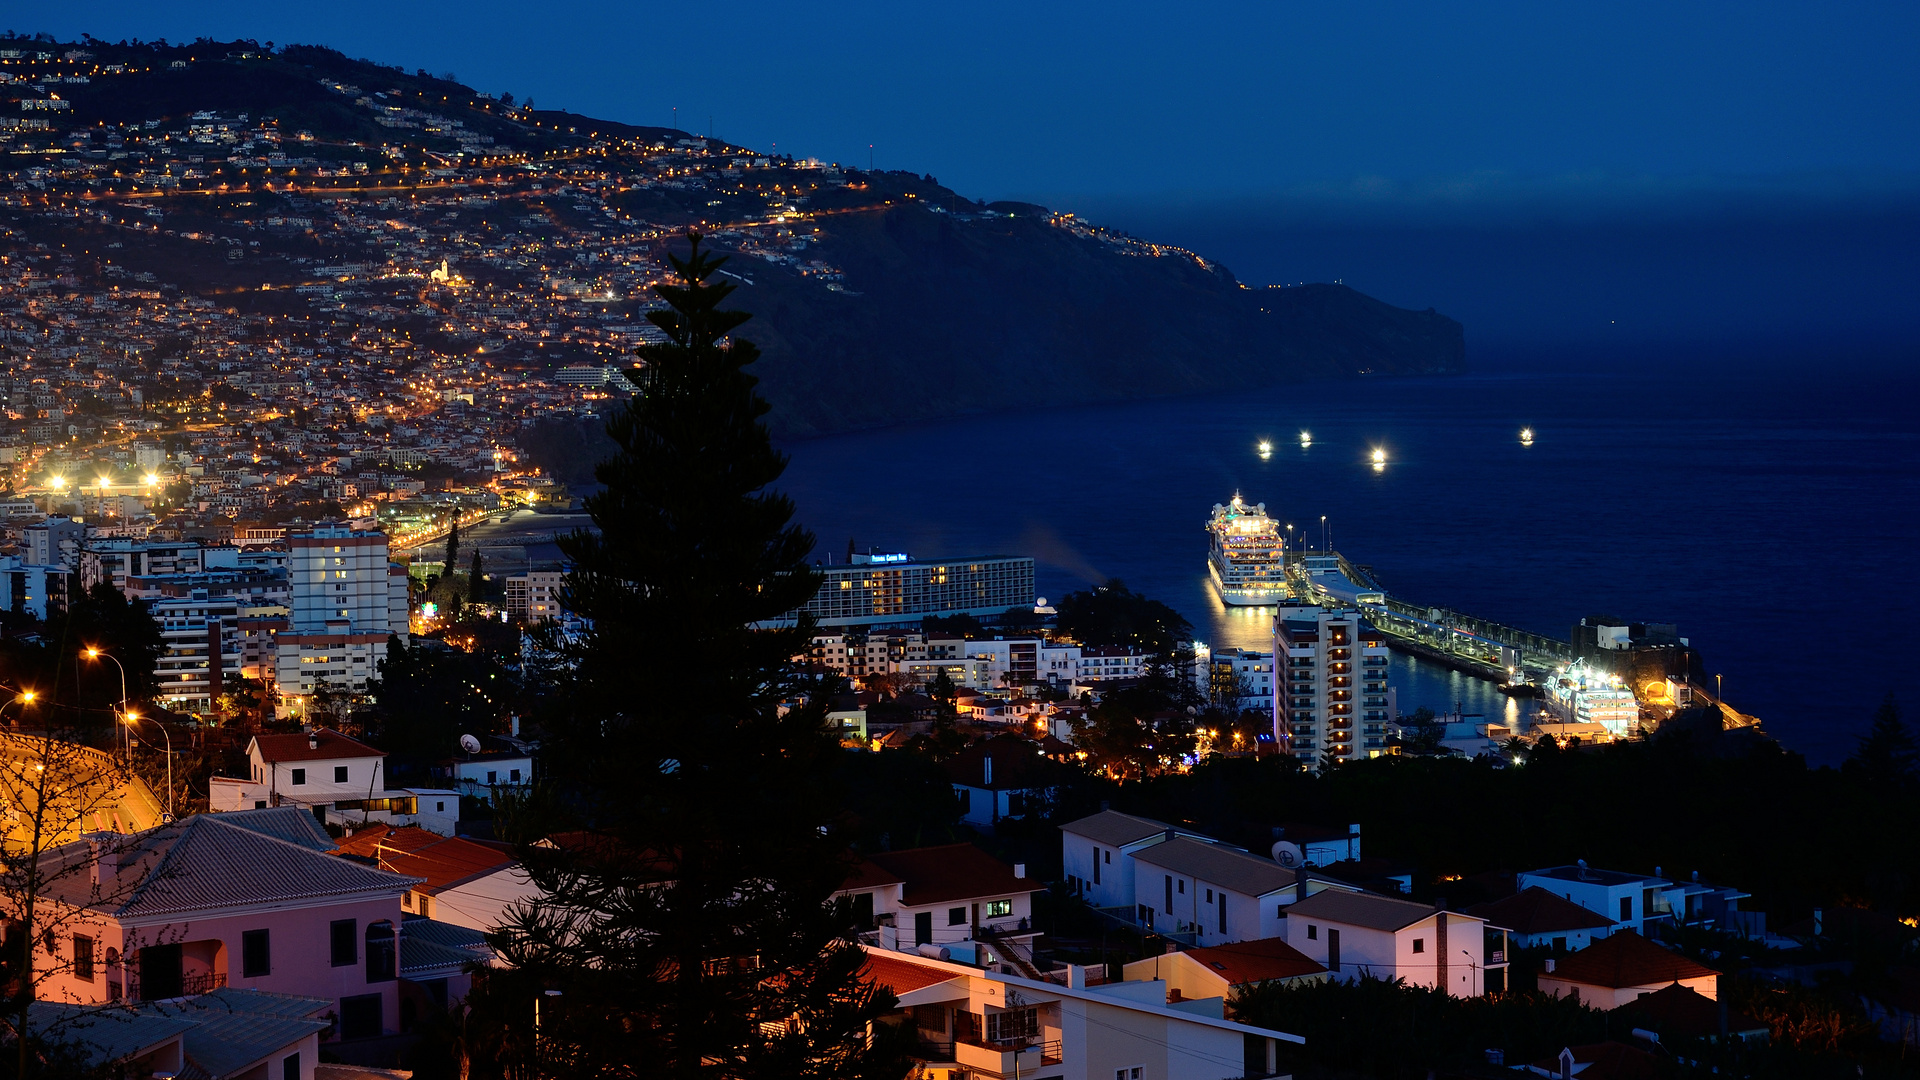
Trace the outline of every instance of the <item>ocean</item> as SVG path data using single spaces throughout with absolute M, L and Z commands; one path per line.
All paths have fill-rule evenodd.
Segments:
M 1212 506 L 1239 492 L 1319 545 L 1322 532 L 1352 561 L 1372 567 L 1392 594 L 1563 637 L 1586 614 L 1679 625 L 1735 707 L 1760 717 L 1769 733 L 1818 764 L 1842 761 L 1888 691 L 1920 702 L 1906 682 L 1920 638 L 1911 606 L 1920 600 L 1920 426 L 1913 421 L 1920 377 L 1834 365 L 1763 368 L 1674 362 L 1590 366 L 1573 373 L 1496 372 L 1441 379 L 1375 379 L 1247 388 L 1231 395 L 1005 413 L 796 442 L 782 483 L 825 553 L 855 545 L 934 558 L 1009 552 L 1037 558 L 1038 592 L 1050 598 L 1112 578 L 1177 607 L 1211 645 L 1266 647 L 1267 617 L 1219 605 L 1206 582 L 1204 522 Z M 1392 672 L 1400 707 L 1511 716 L 1509 701 L 1483 682 L 1399 656 Z M 1370 467 L 1372 449 L 1386 451 L 1385 469 Z M 1536 431 L 1534 446 L 1520 445 L 1521 427 Z M 1271 458 L 1256 454 L 1259 440 L 1273 440 Z

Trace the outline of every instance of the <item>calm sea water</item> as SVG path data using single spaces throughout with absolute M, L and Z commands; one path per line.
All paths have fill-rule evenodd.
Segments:
M 1723 680 L 1727 699 L 1816 763 L 1843 759 L 1882 696 L 1895 690 L 1920 709 L 1908 681 L 1920 639 L 1913 608 L 1920 599 L 1920 426 L 1914 419 L 1920 380 L 1909 374 L 1690 368 L 1682 359 L 1671 365 L 1567 374 L 1500 374 L 1255 388 L 1231 396 L 1006 414 L 799 442 L 783 485 L 827 552 L 855 543 L 932 558 L 1007 552 L 1037 557 L 1040 593 L 1053 596 L 1113 577 L 1179 608 L 1214 645 L 1265 645 L 1266 617 L 1222 608 L 1207 586 L 1203 524 L 1213 504 L 1239 492 L 1320 544 L 1323 514 L 1335 549 L 1375 569 L 1392 593 L 1564 637 L 1583 614 L 1675 623 Z M 1393 670 L 1401 707 L 1502 714 L 1508 702 L 1485 684 L 1400 656 Z M 1367 458 L 1378 446 L 1389 463 L 1376 473 Z M 1519 445 L 1523 425 L 1538 433 L 1533 447 Z M 1276 449 L 1263 461 L 1254 448 L 1265 437 Z M 1297 446 L 1302 428 L 1314 435 L 1310 450 Z

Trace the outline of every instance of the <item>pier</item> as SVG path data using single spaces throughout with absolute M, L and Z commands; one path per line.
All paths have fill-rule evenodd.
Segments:
M 1296 559 L 1288 567 L 1296 594 L 1313 602 L 1338 604 L 1357 608 L 1400 650 L 1433 660 L 1474 676 L 1501 683 L 1529 681 L 1576 659 L 1571 642 L 1463 613 L 1450 608 L 1417 604 L 1390 596 L 1367 567 L 1357 566 L 1337 553 Z

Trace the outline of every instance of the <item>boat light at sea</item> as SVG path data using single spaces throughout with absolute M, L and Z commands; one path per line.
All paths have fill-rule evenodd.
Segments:
M 1529 446 L 1533 445 L 1535 436 L 1533 430 L 1529 426 L 1521 429 L 1519 437 L 1521 445 L 1525 446 Z
M 1302 430 L 1299 437 L 1301 448 L 1309 448 L 1312 443 L 1312 437 L 1310 431 Z
M 1372 450 L 1371 457 L 1372 468 L 1377 472 L 1383 471 L 1387 462 L 1387 452 L 1382 448 L 1377 447 Z
M 1257 448 L 1259 455 L 1263 458 L 1267 458 L 1271 456 L 1272 450 L 1272 443 L 1267 440 L 1261 440 L 1258 444 Z

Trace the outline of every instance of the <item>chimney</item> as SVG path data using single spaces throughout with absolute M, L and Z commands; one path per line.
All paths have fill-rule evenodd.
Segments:
M 116 883 L 120 860 L 120 853 L 114 846 L 111 834 L 92 834 L 87 837 L 91 858 L 91 883 L 103 889 L 109 888 Z
M 1180 1002 L 1184 999 L 1181 989 L 1174 987 L 1168 989 L 1167 996 L 1167 1003 L 1172 1004 Z
M 1823 909 L 1816 908 L 1813 912 L 1813 930 L 1816 937 L 1820 936 L 1823 932 Z
M 983 786 L 991 786 L 993 781 L 993 762 L 990 752 L 983 757 L 983 767 L 984 775 Z
M 1026 876 L 1026 863 L 1015 863 L 1013 866 L 1013 873 L 1015 878 L 1024 880 Z
M 509 720 L 510 734 L 513 737 L 518 738 L 520 734 L 520 717 L 516 714 L 510 714 Z
M 1173 954 L 1179 951 L 1176 943 L 1170 940 L 1165 943 L 1164 950 L 1164 954 Z
M 310 750 L 317 750 L 319 746 L 319 739 L 317 729 L 310 729 L 307 733 L 308 746 Z
M 1550 974 L 1555 971 L 1555 959 L 1549 956 L 1544 963 L 1544 972 Z

